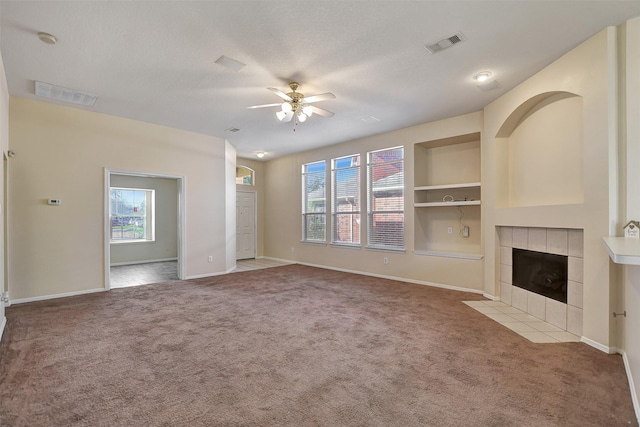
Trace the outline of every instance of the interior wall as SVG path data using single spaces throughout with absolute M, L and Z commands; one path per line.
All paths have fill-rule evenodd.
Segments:
M 243 158 L 238 158 L 236 161 L 238 166 L 246 166 L 254 170 L 254 186 L 236 185 L 236 191 L 255 191 L 256 195 L 256 208 L 257 212 L 256 219 L 256 230 L 257 236 L 256 256 L 261 257 L 265 256 L 264 243 L 264 217 L 265 195 L 265 161 L 258 161 L 253 159 Z
M 461 135 L 482 132 L 483 113 L 477 112 L 466 115 L 355 140 L 311 151 L 296 154 L 272 160 L 266 163 L 265 174 L 266 195 L 264 221 L 265 256 L 347 270 L 476 290 L 481 293 L 483 286 L 483 259 L 464 259 L 414 254 L 414 144 Z M 397 146 L 404 146 L 405 179 L 405 252 L 392 252 L 366 249 L 366 227 L 362 227 L 361 246 L 356 248 L 326 244 L 306 243 L 301 242 L 302 219 L 301 206 L 301 172 L 303 164 L 323 160 L 329 165 L 331 159 L 348 155 L 360 154 L 363 165 L 361 171 L 361 195 L 366 195 L 366 152 Z M 366 198 L 363 196 L 363 218 L 366 217 Z M 326 211 L 330 212 L 330 196 Z M 384 265 L 384 258 L 388 258 L 388 263 Z M 331 179 L 328 172 L 327 183 Z
M 508 164 L 509 206 L 531 206 L 582 203 L 584 199 L 583 192 L 583 171 L 582 167 L 583 151 L 582 118 L 583 112 L 582 99 L 578 97 L 569 97 L 552 102 L 546 101 L 519 124 L 508 139 Z
M 187 277 L 211 275 L 226 271 L 226 201 L 225 140 L 179 130 L 42 102 L 12 97 L 10 101 L 10 148 L 16 152 L 10 168 L 9 222 L 11 233 L 8 244 L 11 257 L 9 261 L 9 287 L 12 300 L 104 289 L 104 168 L 185 177 L 186 229 L 185 267 Z M 47 206 L 47 198 L 59 198 L 63 203 L 59 206 Z M 208 256 L 213 256 L 213 262 L 208 262 Z
M 584 230 L 584 339 L 605 348 L 615 347 L 615 336 L 610 314 L 612 306 L 609 260 L 601 238 L 608 235 L 617 218 L 611 215 L 610 204 L 617 199 L 617 191 L 611 192 L 611 179 L 617 172 L 612 156 L 616 156 L 617 140 L 614 135 L 617 125 L 616 109 L 617 95 L 615 90 L 616 72 L 616 28 L 607 28 L 565 55 L 485 108 L 485 136 L 487 140 L 483 147 L 483 199 L 487 212 L 485 223 L 485 283 L 487 294 L 500 295 L 496 262 L 496 226 L 510 226 L 556 228 L 575 228 Z M 584 199 L 581 204 L 569 199 L 565 204 L 533 206 L 501 207 L 499 199 L 501 185 L 509 178 L 500 173 L 504 161 L 508 161 L 507 148 L 502 138 L 496 138 L 503 125 L 517 108 L 542 93 L 564 92 L 578 95 L 582 100 L 582 154 L 579 165 L 572 161 L 568 166 L 573 176 L 579 176 L 583 170 Z
M 1 53 L 0 56 L 0 149 L 1 157 L 6 157 L 8 151 L 9 131 L 9 96 L 5 73 Z M 5 218 L 6 206 L 4 206 L 6 198 L 5 191 L 5 163 L 3 158 L 0 158 L 0 190 L 3 194 L 0 198 L 0 218 L 3 220 L 0 223 L 0 294 L 8 290 L 5 280 L 6 274 L 5 256 L 6 242 L 5 229 L 4 222 L 8 219 Z M 5 313 L 5 302 L 0 297 L 0 339 L 6 322 Z
M 235 182 L 236 174 L 236 150 L 229 142 L 225 140 L 224 147 L 225 160 L 224 177 L 225 201 L 225 269 L 228 273 L 236 267 L 236 186 Z
M 178 219 L 178 184 L 176 179 L 143 177 L 138 176 L 111 174 L 111 187 L 117 187 L 155 190 L 155 206 L 154 210 L 155 228 L 155 241 L 127 242 L 110 243 L 110 259 L 111 265 L 122 265 L 130 263 L 148 262 L 152 261 L 178 259 L 178 229 L 177 225 Z
M 640 181 L 640 131 L 640 62 L 640 17 L 626 22 L 624 72 L 625 79 L 624 116 L 622 131 L 623 138 L 626 142 L 624 156 L 626 160 L 625 168 L 625 192 L 621 195 L 625 202 L 624 223 L 629 220 L 640 220 L 640 193 L 637 188 Z M 624 352 L 630 376 L 636 414 L 640 420 L 640 335 L 638 331 L 640 324 L 640 266 L 624 266 L 622 290 L 624 298 L 616 309 L 617 312 L 626 311 L 627 317 L 618 317 L 616 321 L 621 329 L 621 346 Z

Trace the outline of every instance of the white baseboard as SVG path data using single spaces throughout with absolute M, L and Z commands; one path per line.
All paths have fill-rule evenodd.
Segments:
M 181 280 L 188 280 L 201 278 L 212 277 L 227 274 L 231 272 L 237 268 L 237 266 L 235 266 L 223 272 L 209 273 L 204 274 L 187 276 L 183 279 Z
M 96 288 L 92 289 L 56 294 L 34 297 L 24 298 L 12 300 L 10 304 L 18 304 L 46 300 L 60 298 L 82 295 L 87 294 L 108 291 L 104 288 Z
M 497 297 L 489 294 L 485 292 L 483 292 L 483 295 L 484 297 L 493 301 L 499 301 L 502 299 L 499 297 Z
M 442 288 L 457 291 L 474 293 L 479 294 L 484 294 L 484 291 L 475 289 L 459 287 L 443 284 L 412 279 L 393 276 L 377 274 L 373 273 L 347 269 L 315 264 L 269 257 L 265 257 L 265 258 L 277 261 L 295 263 L 308 266 L 355 274 L 398 281 L 434 287 Z
M 121 262 L 113 263 L 110 264 L 111 267 L 117 266 L 134 265 L 152 263 L 160 262 L 177 261 L 178 259 L 176 256 L 175 258 L 155 259 L 150 260 L 130 261 Z
M 619 352 L 622 356 L 631 394 L 632 402 L 638 424 L 640 424 L 640 405 L 637 392 L 635 387 L 635 383 L 634 381 L 626 352 L 619 350 Z
M 582 336 L 580 340 L 582 342 L 599 350 L 608 354 L 614 354 L 619 352 L 617 348 L 605 346 L 605 345 L 590 339 L 583 336 Z
M 0 342 L 2 339 L 3 334 L 6 324 L 6 316 L 2 318 L 2 321 L 0 325 Z

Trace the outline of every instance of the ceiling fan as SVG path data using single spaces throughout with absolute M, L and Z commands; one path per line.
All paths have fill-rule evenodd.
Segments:
M 334 94 L 329 92 L 307 97 L 303 94 L 296 91 L 300 85 L 296 82 L 292 82 L 288 84 L 292 92 L 285 93 L 276 88 L 266 88 L 284 100 L 284 102 L 251 106 L 246 108 L 251 109 L 280 106 L 281 110 L 276 113 L 277 119 L 283 122 L 288 122 L 295 118 L 297 122 L 303 122 L 314 113 L 326 117 L 332 117 L 335 113 L 309 104 L 317 102 L 336 98 Z

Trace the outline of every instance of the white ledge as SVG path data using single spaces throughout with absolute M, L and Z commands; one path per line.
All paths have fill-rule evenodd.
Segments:
M 614 263 L 630 265 L 640 265 L 640 240 L 631 238 L 619 237 L 603 237 L 604 244 L 610 256 Z
M 467 259 L 479 260 L 483 258 L 484 255 L 471 253 L 453 252 L 426 251 L 420 250 L 414 250 L 413 253 L 417 255 L 433 256 L 440 257 L 454 258 Z

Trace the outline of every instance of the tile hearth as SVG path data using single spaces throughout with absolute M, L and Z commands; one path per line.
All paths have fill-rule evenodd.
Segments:
M 580 337 L 570 333 L 505 303 L 497 301 L 462 301 L 467 305 L 532 342 L 539 343 L 580 342 Z

